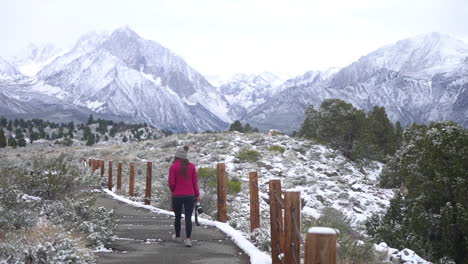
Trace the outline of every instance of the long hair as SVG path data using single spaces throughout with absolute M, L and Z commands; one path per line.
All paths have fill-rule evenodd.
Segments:
M 178 160 L 182 161 L 181 162 L 182 170 L 183 176 L 184 174 L 185 179 L 188 179 L 188 169 L 189 161 L 190 160 L 186 159 L 175 157 L 173 162 L 174 162 Z M 184 148 L 185 151 L 188 151 L 189 147 L 190 146 L 185 145 Z

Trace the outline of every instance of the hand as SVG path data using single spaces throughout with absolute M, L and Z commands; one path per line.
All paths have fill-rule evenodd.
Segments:
M 196 197 L 196 201 L 199 202 L 201 201 L 200 196 L 198 197 Z

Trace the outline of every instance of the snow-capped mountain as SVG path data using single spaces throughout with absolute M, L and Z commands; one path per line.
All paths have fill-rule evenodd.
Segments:
M 57 57 L 62 53 L 61 49 L 55 47 L 51 44 L 47 44 L 39 46 L 31 43 L 17 56 L 10 59 L 12 63 L 23 75 L 28 76 L 35 76 L 42 68 L 50 63 Z
M 453 120 L 466 127 L 468 126 L 468 45 L 449 36 L 437 33 L 432 33 L 400 41 L 377 50 L 361 58 L 357 61 L 333 74 L 321 77 L 315 72 L 305 73 L 309 77 L 300 76 L 285 83 L 289 87 L 266 102 L 251 111 L 243 120 L 263 130 L 274 128 L 289 132 L 298 129 L 303 120 L 305 109 L 309 103 L 319 108 L 322 101 L 329 98 L 338 98 L 351 103 L 358 108 L 368 111 L 377 105 L 385 107 L 390 119 L 395 123 L 398 119 L 404 126 L 413 123 L 427 123 L 433 120 Z
M 102 116 L 138 122 L 146 122 L 154 126 L 175 131 L 199 131 L 224 129 L 230 120 L 227 114 L 227 102 L 205 78 L 189 66 L 179 57 L 156 42 L 143 39 L 129 28 L 120 28 L 110 34 L 101 34 L 93 33 L 83 36 L 70 51 L 59 57 L 41 70 L 30 84 L 22 89 L 13 89 L 17 94 L 31 92 L 54 97 L 66 103 L 92 111 Z
M 21 73 L 12 65 L 7 61 L 1 57 L 0 58 L 0 81 L 2 80 L 6 81 L 7 80 L 13 80 L 18 79 L 22 77 Z
M 240 119 L 257 106 L 263 103 L 277 93 L 283 80 L 275 74 L 269 72 L 265 72 L 258 75 L 237 74 L 232 77 L 231 80 L 221 85 L 218 90 L 226 98 L 229 103 L 229 115 L 233 121 Z

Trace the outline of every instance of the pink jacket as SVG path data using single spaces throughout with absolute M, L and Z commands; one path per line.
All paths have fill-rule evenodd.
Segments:
M 198 178 L 196 170 L 194 164 L 189 163 L 188 171 L 188 175 L 187 180 L 182 172 L 181 160 L 176 160 L 171 166 L 169 170 L 169 180 L 168 178 L 169 187 L 172 193 L 172 196 L 179 196 L 194 195 L 195 197 L 199 197 Z

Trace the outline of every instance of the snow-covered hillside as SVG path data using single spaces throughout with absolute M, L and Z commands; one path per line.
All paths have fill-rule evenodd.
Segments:
M 38 155 L 38 153 L 47 153 L 51 157 L 66 154 L 69 160 L 79 160 L 85 158 L 95 158 L 118 161 L 124 161 L 123 190 L 128 190 L 128 161 L 135 161 L 137 167 L 135 200 L 142 201 L 145 194 L 145 161 L 153 161 L 153 205 L 165 209 L 169 208 L 167 184 L 167 173 L 177 147 L 186 144 L 190 145 L 189 159 L 199 168 L 216 168 L 216 163 L 225 162 L 229 179 L 236 177 L 242 181 L 240 194 L 228 194 L 229 216 L 229 224 L 242 232 L 247 238 L 251 240 L 249 218 L 249 183 L 248 176 L 250 171 L 258 171 L 259 179 L 261 220 L 262 232 L 268 237 L 269 228 L 268 182 L 272 179 L 280 179 L 283 191 L 301 191 L 303 219 L 320 217 L 321 209 L 332 207 L 353 219 L 352 223 L 356 228 L 361 227 L 362 221 L 375 212 L 384 212 L 394 194 L 394 190 L 382 189 L 377 186 L 378 176 L 383 164 L 373 162 L 363 165 L 351 161 L 338 152 L 312 141 L 281 135 L 271 135 L 258 133 L 244 134 L 233 132 L 225 133 L 180 134 L 153 140 L 148 140 L 140 142 L 111 144 L 103 141 L 92 147 L 81 145 L 68 147 L 38 142 L 27 146 L 28 152 L 20 157 L 25 161 L 27 155 Z M 388 253 L 395 259 L 405 259 L 401 263 L 417 263 L 411 261 L 419 259 L 409 250 L 399 252 L 382 244 L 375 248 Z M 237 153 L 244 148 L 257 151 L 261 156 L 258 161 L 252 162 L 239 160 Z M 5 162 L 13 162 L 17 159 L 16 152 L 21 151 L 8 149 L 0 154 L 0 158 Z M 270 150 L 271 145 L 284 148 L 284 152 Z M 205 203 L 209 200 L 209 189 L 204 189 Z M 211 195 L 215 196 L 215 191 Z

